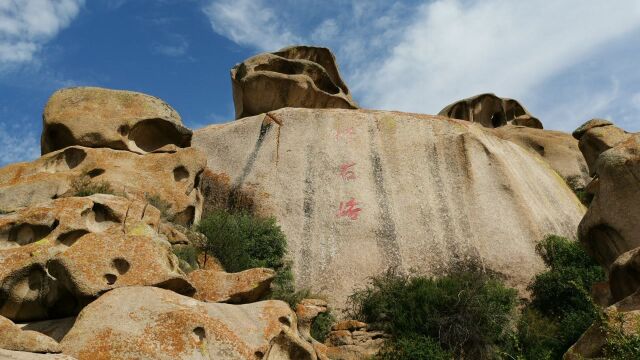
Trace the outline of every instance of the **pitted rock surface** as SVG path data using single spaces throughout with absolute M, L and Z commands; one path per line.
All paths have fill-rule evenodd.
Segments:
M 437 114 L 443 116 L 473 122 L 489 128 L 497 128 L 509 124 L 541 129 L 544 127 L 538 119 L 534 117 L 516 100 L 507 98 L 501 98 L 493 94 L 487 93 L 478 95 L 458 101 L 447 106 Z
M 340 310 L 355 285 L 365 283 L 367 278 L 394 266 L 406 270 L 414 268 L 423 274 L 433 274 L 457 258 L 475 258 L 506 277 L 508 284 L 523 290 L 534 275 L 545 268 L 534 247 L 549 232 L 573 238 L 584 209 L 562 178 L 542 159 L 510 141 L 506 141 L 469 122 L 433 116 L 381 111 L 326 109 L 284 109 L 198 130 L 194 134 L 193 145 L 206 153 L 210 171 L 202 179 L 208 209 L 221 207 L 245 209 L 266 216 L 275 216 L 286 235 L 296 281 L 317 293 L 326 294 L 331 305 Z
M 126 150 L 142 154 L 157 151 L 173 151 L 177 148 L 188 147 L 191 141 L 191 131 L 183 126 L 179 114 L 165 102 L 155 97 L 137 92 L 90 87 L 76 87 L 58 90 L 50 98 L 43 113 L 43 131 L 41 141 L 42 154 L 44 154 L 76 145 L 87 147 L 105 147 L 120 150 Z
M 274 300 L 242 305 L 237 305 L 201 302 L 166 290 L 148 287 L 126 287 L 110 291 L 88 306 L 80 313 L 72 330 L 66 335 L 61 344 L 64 353 L 71 355 L 80 360 L 123 359 L 236 359 L 288 359 L 313 360 L 317 358 L 312 346 L 300 338 L 297 332 L 295 315 L 284 302 Z
M 188 274 L 188 281 L 195 287 L 196 291 L 193 297 L 201 301 L 210 302 L 222 302 L 236 304 L 243 304 L 255 302 L 262 299 L 269 293 L 271 283 L 275 276 L 275 271 L 267 268 L 255 268 L 236 273 L 229 273 L 220 271 L 206 270 L 195 270 Z
M 287 107 L 318 108 L 337 108 L 354 109 L 358 107 L 350 95 L 349 90 L 340 76 L 335 58 L 329 49 L 320 47 L 300 46 L 295 46 L 282 49 L 273 53 L 265 53 L 254 56 L 235 66 L 231 71 L 234 103 L 237 119 Z

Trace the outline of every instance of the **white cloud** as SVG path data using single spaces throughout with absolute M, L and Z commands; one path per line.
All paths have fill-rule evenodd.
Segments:
M 24 126 L 27 121 L 23 119 L 23 124 L 16 124 L 12 125 L 0 123 L 0 150 L 0 167 L 16 162 L 32 160 L 40 156 L 40 149 L 39 138 L 35 131 L 25 131 Z
M 272 51 L 293 43 L 301 42 L 299 38 L 291 32 L 281 23 L 273 10 L 263 4 L 262 0 L 217 0 L 212 2 L 203 9 L 208 17 L 215 32 L 239 44 L 251 46 L 261 50 L 267 50 Z
M 16 64 L 31 61 L 43 44 L 52 38 L 60 31 L 69 25 L 71 21 L 75 18 L 85 0 L 0 0 L 0 64 Z
M 182 56 L 186 54 L 189 47 L 189 43 L 183 36 L 175 34 L 170 34 L 169 38 L 167 43 L 159 44 L 161 43 L 156 43 L 152 46 L 152 50 L 157 53 L 167 56 L 172 57 L 178 57 Z

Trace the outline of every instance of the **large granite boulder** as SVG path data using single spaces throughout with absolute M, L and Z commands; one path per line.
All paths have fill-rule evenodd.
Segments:
M 328 48 L 304 46 L 293 46 L 271 53 L 265 53 L 254 56 L 235 66 L 231 72 L 235 110 L 237 119 L 287 107 L 318 108 L 338 108 L 353 109 L 358 107 L 352 98 L 346 85 L 340 76 L 334 55 Z
M 435 274 L 458 258 L 476 258 L 487 267 L 504 275 L 509 284 L 523 290 L 534 275 L 545 268 L 535 249 L 535 244 L 550 232 L 572 238 L 585 209 L 572 192 L 549 165 L 521 147 L 469 122 L 435 116 L 379 111 L 329 109 L 293 109 L 289 108 L 201 129 L 194 133 L 193 145 L 206 153 L 210 171 L 202 179 L 203 194 L 208 210 L 217 207 L 238 208 L 267 216 L 275 216 L 287 237 L 296 282 L 326 295 L 334 308 L 341 308 L 355 286 L 391 267 L 403 270 L 416 269 L 423 274 Z
M 243 304 L 255 302 L 262 299 L 269 293 L 271 283 L 275 277 L 275 271 L 267 268 L 255 268 L 235 273 L 229 273 L 221 271 L 206 270 L 202 269 L 193 271 L 188 274 L 188 280 L 194 287 L 196 291 L 193 297 L 201 301 L 210 302 L 221 302 L 239 304 Z
M 212 359 L 284 359 L 309 360 L 317 358 L 314 348 L 299 336 L 296 326 L 296 316 L 286 303 L 279 301 L 266 301 L 243 305 L 236 305 L 202 302 L 162 289 L 147 287 L 128 287 L 112 290 L 85 308 L 78 317 L 74 326 L 61 343 L 63 352 L 80 360 L 119 359 Z
M 502 98 L 490 93 L 485 93 L 461 100 L 451 104 L 442 109 L 437 115 L 478 123 L 485 127 L 491 128 L 495 128 L 509 124 L 542 129 L 543 125 L 538 119 L 534 117 L 516 100 L 507 98 Z
M 573 132 L 573 136 L 579 141 L 579 147 L 584 157 L 589 168 L 591 177 L 596 174 L 596 162 L 600 154 L 627 139 L 630 135 L 625 131 L 615 126 L 610 121 L 599 119 L 593 119 L 586 122 Z
M 31 162 L 12 164 L 0 169 L 0 210 L 11 211 L 60 197 L 80 195 L 84 188 L 91 184 L 108 188 L 110 192 L 141 200 L 146 200 L 163 209 L 165 215 L 178 224 L 189 225 L 199 219 L 202 201 L 198 187 L 199 175 L 206 166 L 206 158 L 194 148 L 179 149 L 172 153 L 156 153 L 141 155 L 126 151 L 121 151 L 104 148 L 99 149 L 74 146 L 47 154 Z
M 54 339 L 35 331 L 27 330 L 23 330 L 9 319 L 0 316 L 0 349 L 37 353 L 60 353 L 61 351 L 59 345 Z
M 137 92 L 90 87 L 76 87 L 58 90 L 50 98 L 46 105 L 43 116 L 43 130 L 41 140 L 41 150 L 44 154 L 75 145 L 87 147 L 105 147 L 121 150 L 127 150 L 142 154 L 157 151 L 173 151 L 178 147 L 189 147 L 191 140 L 191 131 L 182 125 L 181 118 L 173 108 L 163 101 L 155 97 Z
M 124 199 L 108 195 L 95 195 L 87 198 L 61 198 L 0 217 L 0 315 L 16 321 L 40 320 L 77 314 L 82 307 L 106 291 L 122 286 L 145 285 L 165 287 L 181 293 L 193 293 L 194 290 L 178 267 L 178 260 L 173 254 L 169 243 L 155 231 L 160 218 L 160 211 L 143 202 Z
M 574 189 L 584 189 L 590 180 L 589 172 L 584 158 L 578 146 L 578 141 L 569 134 L 558 131 L 545 130 L 522 126 L 514 126 L 508 125 L 493 129 L 494 134 L 503 139 L 511 141 L 528 150 L 539 155 Z

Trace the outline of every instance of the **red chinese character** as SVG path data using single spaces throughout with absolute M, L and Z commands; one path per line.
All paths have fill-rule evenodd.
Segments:
M 355 199 L 351 198 L 348 202 L 340 202 L 340 206 L 337 215 L 339 217 L 343 217 L 347 216 L 352 220 L 357 220 L 360 212 L 362 209 L 356 207 L 357 203 Z
M 356 177 L 355 173 L 352 168 L 355 164 L 355 162 L 350 162 L 352 163 L 344 163 L 340 165 L 340 174 L 344 180 L 351 180 L 356 179 Z
M 354 133 L 354 129 L 352 128 L 348 128 L 343 130 L 336 129 L 336 141 L 338 141 L 341 139 L 343 139 L 348 142 L 350 140 Z

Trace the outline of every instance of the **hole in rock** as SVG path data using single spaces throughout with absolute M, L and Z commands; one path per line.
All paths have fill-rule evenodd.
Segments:
M 69 169 L 73 169 L 82 163 L 88 154 L 84 150 L 77 148 L 68 148 L 63 152 L 65 161 Z
M 75 144 L 75 140 L 71 132 L 65 125 L 59 124 L 51 124 L 44 129 L 43 149 L 43 153 L 46 153 L 62 149 L 71 146 Z
M 287 326 L 291 326 L 291 322 L 289 318 L 285 316 L 282 316 L 278 318 L 278 321 L 282 324 Z
M 24 224 L 20 224 L 12 228 L 9 232 L 8 241 L 15 243 L 21 246 L 36 242 L 48 236 L 57 226 L 59 222 L 55 221 L 51 226 L 42 225 Z
M 112 285 L 116 282 L 118 277 L 114 274 L 105 274 L 104 277 L 108 285 Z
M 262 359 L 264 357 L 264 353 L 261 351 L 257 351 L 253 354 L 259 359 Z
M 198 344 L 201 344 L 206 338 L 206 332 L 204 328 L 202 327 L 197 327 L 193 329 L 193 336 L 195 340 Z
M 188 131 L 181 132 L 175 125 L 168 121 L 161 119 L 148 119 L 139 122 L 132 128 L 127 137 L 137 145 L 141 149 L 146 152 L 151 152 L 169 144 L 174 144 L 179 147 L 190 146 L 190 137 Z
M 105 170 L 100 168 L 95 168 L 88 172 L 87 175 L 92 178 L 96 177 L 105 173 Z
M 500 127 L 506 123 L 506 120 L 503 113 L 499 112 L 497 112 L 493 114 L 491 118 L 491 126 L 494 128 Z
M 128 272 L 130 268 L 130 264 L 126 259 L 122 258 L 116 258 L 112 260 L 112 264 L 116 271 L 121 275 L 122 275 Z
M 182 180 L 186 179 L 189 177 L 189 173 L 187 169 L 183 166 L 178 166 L 173 170 L 174 178 L 175 181 L 178 182 Z
M 193 206 L 188 206 L 186 209 L 176 214 L 173 219 L 173 222 L 179 225 L 185 226 L 188 227 L 192 225 L 195 215 L 195 207 Z
M 128 125 L 126 123 L 125 125 L 121 125 L 117 130 L 120 135 L 125 136 L 128 134 L 130 129 Z
M 75 230 L 67 232 L 58 236 L 57 241 L 59 243 L 64 245 L 68 247 L 72 246 L 78 239 L 85 235 L 89 233 L 87 230 L 79 229 L 80 230 Z
M 117 217 L 111 209 L 104 205 L 98 203 L 94 203 L 92 210 L 94 214 L 94 220 L 99 223 L 104 222 L 120 222 L 119 218 Z

